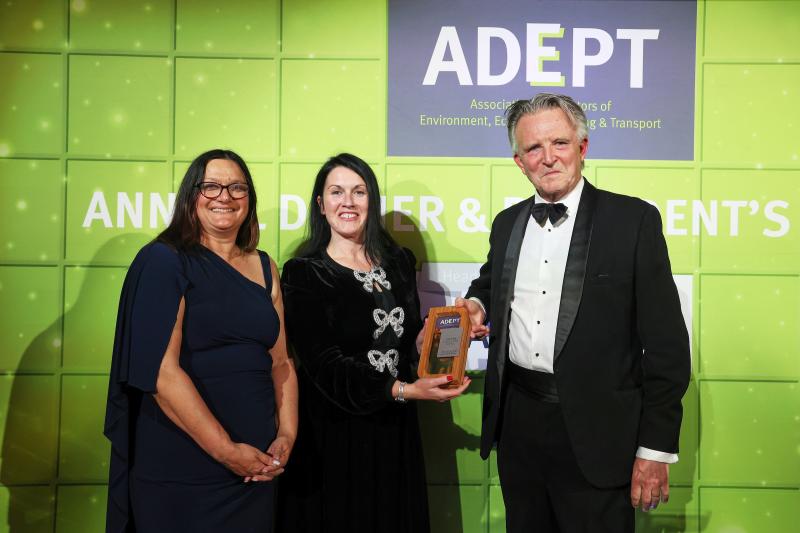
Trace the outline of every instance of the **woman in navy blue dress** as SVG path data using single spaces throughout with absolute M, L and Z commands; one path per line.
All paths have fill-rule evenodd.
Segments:
M 259 233 L 254 186 L 245 162 L 232 151 L 214 150 L 202 154 L 190 165 L 177 194 L 173 218 L 167 229 L 138 253 L 131 266 L 122 289 L 111 370 L 105 432 L 112 444 L 107 521 L 107 531 L 268 532 L 272 527 L 273 479 L 283 472 L 297 433 L 297 384 L 294 368 L 287 354 L 282 320 L 283 308 L 275 263 L 264 253 L 255 249 Z

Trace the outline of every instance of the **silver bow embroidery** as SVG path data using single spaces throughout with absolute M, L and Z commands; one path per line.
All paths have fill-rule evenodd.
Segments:
M 384 368 L 388 368 L 389 373 L 394 377 L 398 376 L 397 366 L 399 363 L 399 352 L 395 349 L 391 349 L 384 353 L 378 350 L 370 350 L 367 355 L 370 362 L 376 369 L 379 372 L 383 372 Z M 379 356 L 376 360 L 375 356 Z
M 382 267 L 378 266 L 369 271 L 364 271 L 354 270 L 353 273 L 355 277 L 358 281 L 363 283 L 363 288 L 368 292 L 372 293 L 373 291 L 374 283 L 377 283 L 386 289 L 391 290 L 391 283 L 386 278 L 386 273 Z
M 396 307 L 388 313 L 382 309 L 374 309 L 373 313 L 373 317 L 376 323 L 379 327 L 374 331 L 373 335 L 374 339 L 378 339 L 388 325 L 391 325 L 398 338 L 403 334 L 404 329 L 402 326 L 404 319 L 404 310 L 400 307 Z

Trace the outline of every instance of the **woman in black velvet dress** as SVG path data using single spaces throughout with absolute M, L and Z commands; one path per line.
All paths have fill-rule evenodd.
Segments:
M 414 379 L 422 327 L 415 279 L 415 258 L 410 250 L 400 248 L 381 225 L 380 194 L 374 173 L 364 161 L 347 153 L 329 159 L 317 174 L 309 210 L 309 237 L 296 257 L 285 264 L 282 277 L 287 335 L 299 361 L 300 401 L 300 429 L 293 453 L 293 463 L 281 477 L 278 493 L 278 530 L 282 532 L 426 533 L 429 527 L 425 473 L 416 409 L 413 400 L 448 400 L 463 393 L 469 380 L 456 390 L 441 389 L 448 377 Z
M 129 270 L 122 289 L 111 370 L 105 428 L 112 445 L 106 531 L 111 532 L 270 532 L 273 520 L 273 478 L 281 473 L 288 459 L 297 432 L 297 383 L 292 361 L 288 358 L 282 321 L 282 301 L 275 263 L 264 253 L 255 249 L 259 232 L 254 185 L 244 161 L 232 151 L 214 150 L 202 154 L 191 164 L 178 191 L 173 218 L 167 229 L 138 253 Z

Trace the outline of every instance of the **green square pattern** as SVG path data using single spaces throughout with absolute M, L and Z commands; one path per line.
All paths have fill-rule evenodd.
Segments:
M 393 211 L 395 196 L 413 196 L 410 221 L 419 223 L 420 192 L 443 199 L 445 233 L 395 232 L 425 260 L 484 261 L 488 235 L 458 230 L 461 195 L 479 199 L 487 228 L 508 197 L 527 198 L 535 191 L 510 158 L 390 158 L 386 169 L 387 3 L 350 0 L 143 0 L 8 0 L 0 3 L 0 183 L 3 217 L 0 223 L 0 403 L 0 531 L 101 532 L 104 527 L 108 443 L 101 434 L 107 377 L 93 374 L 107 371 L 120 283 L 134 252 L 165 226 L 175 172 L 199 152 L 217 145 L 234 148 L 250 162 L 260 199 L 261 246 L 282 264 L 305 233 L 310 188 L 321 161 L 342 150 L 372 161 L 384 184 L 383 210 Z M 584 175 L 606 189 L 652 199 L 661 210 L 674 272 L 698 274 L 696 368 L 700 372 L 685 397 L 679 463 L 671 468 L 671 502 L 650 514 L 637 513 L 637 532 L 785 532 L 800 524 L 800 416 L 797 379 L 800 375 L 800 237 L 796 231 L 800 204 L 800 105 L 800 3 L 792 1 L 710 1 L 698 2 L 697 153 L 694 163 L 589 160 Z M 504 509 L 493 455 L 487 464 L 477 458 L 481 387 L 478 380 L 467 395 L 447 405 L 420 405 L 434 531 L 504 531 Z M 125 199 L 136 205 L 136 192 L 143 193 L 139 228 L 125 208 Z M 731 224 L 732 202 L 740 202 L 735 226 Z M 92 205 L 95 191 L 103 193 L 102 204 Z
M 485 533 L 487 529 L 487 517 L 486 486 L 463 484 L 459 485 L 428 485 L 429 508 L 431 531 L 438 533 Z
M 132 2 L 128 0 L 105 0 L 98 2 L 73 0 L 70 4 L 70 45 L 72 49 L 116 50 L 142 52 L 167 51 L 172 49 L 173 41 L 172 25 L 174 0 L 148 0 L 144 2 Z
M 502 493 L 502 488 L 498 485 L 489 485 L 489 531 L 492 533 L 505 533 L 506 529 L 505 524 L 505 508 Z
M 750 484 L 766 485 L 774 484 L 799 485 L 800 481 L 800 457 L 798 446 L 800 439 L 800 388 L 796 383 L 744 382 L 707 382 L 701 382 L 700 391 L 701 448 L 700 453 L 700 481 L 705 483 Z
M 59 476 L 62 481 L 73 482 L 106 483 L 108 475 L 110 452 L 110 444 L 103 434 L 106 401 L 109 378 L 105 376 L 63 376 L 60 435 Z
M 68 151 L 74 155 L 109 157 L 140 157 L 165 156 L 170 150 L 170 138 L 171 126 L 170 113 L 172 60 L 166 58 L 146 57 L 124 57 L 71 55 L 69 62 L 69 126 Z
M 258 248 L 268 253 L 272 259 L 278 262 L 279 238 L 279 187 L 274 165 L 262 163 L 248 164 L 257 194 L 257 212 L 260 229 L 260 237 Z
M 45 49 L 60 48 L 66 45 L 65 30 L 65 10 L 62 2 L 50 0 L 26 0 L 22 2 L 7 1 L 0 3 L 0 50 L 12 48 L 30 48 Z
M 0 159 L 0 189 L 4 193 L 0 197 L 0 261 L 23 261 L 31 263 L 56 261 L 61 255 L 61 246 L 63 239 L 63 174 L 60 162 L 51 160 L 34 160 Z
M 425 454 L 426 476 L 428 483 L 439 484 L 481 483 L 487 480 L 487 465 L 480 457 L 481 406 L 482 402 L 483 378 L 476 378 L 465 394 L 458 398 L 446 403 L 422 402 L 419 407 L 419 416 Z
M 679 440 L 679 462 L 670 466 L 670 484 L 693 485 L 697 478 L 698 456 L 700 444 L 699 434 L 699 395 L 697 381 L 693 376 L 682 400 L 683 414 Z
M 489 480 L 491 484 L 498 485 L 500 484 L 498 469 L 497 464 L 497 452 L 495 447 L 490 452 L 488 460 L 489 465 Z
M 281 265 L 294 256 L 294 252 L 304 239 L 307 232 L 308 207 L 316 175 L 321 165 L 317 164 L 282 164 L 280 168 L 280 201 L 279 240 L 279 257 L 278 264 Z
M 705 377 L 717 377 L 797 379 L 800 375 L 800 331 L 797 326 L 800 322 L 800 278 L 793 276 L 725 276 L 703 275 L 701 279 L 701 296 L 704 301 L 712 301 L 713 305 L 701 306 L 701 326 L 700 343 L 701 369 Z
M 325 158 L 344 151 L 352 153 L 366 160 L 382 157 L 385 153 L 385 98 L 386 76 L 384 63 L 379 61 L 317 60 L 284 60 L 282 64 L 281 141 L 280 149 L 282 154 L 291 157 L 312 157 Z
M 275 154 L 275 122 L 278 116 L 276 102 L 276 68 L 274 60 L 216 59 L 178 59 L 176 66 L 176 154 L 182 157 L 193 157 L 202 152 L 217 147 L 232 149 L 246 159 L 264 160 Z
M 280 0 L 228 0 L 224 2 L 213 0 L 177 0 L 176 44 L 179 52 L 187 52 L 209 54 L 225 53 L 236 54 L 276 54 L 279 46 L 279 24 Z
M 113 267 L 90 267 L 66 267 L 65 272 L 65 300 L 63 368 L 65 372 L 109 372 L 115 330 L 115 324 L 121 288 L 127 271 L 123 268 Z
M 617 193 L 641 198 L 655 204 L 661 213 L 662 227 L 667 243 L 673 272 L 693 272 L 695 264 L 695 252 L 702 227 L 696 204 L 699 198 L 694 171 L 690 169 L 632 168 L 612 168 L 604 167 L 597 170 L 597 183 L 600 188 Z
M 60 296 L 61 292 L 60 271 L 55 267 L 28 267 L 0 266 L 0 371 L 15 372 L 53 371 L 59 365 L 62 340 L 61 329 L 61 313 Z
M 58 498 L 59 502 L 56 519 L 56 533 L 100 533 L 105 531 L 107 487 L 94 485 L 86 486 L 77 485 L 67 486 L 61 485 L 58 490 Z
M 63 92 L 63 61 L 60 55 L 0 53 L 0 80 L 2 80 L 2 104 L 0 104 L 0 157 L 25 154 L 47 155 L 60 153 L 63 145 L 64 117 Z
M 762 0 L 750 1 L 719 1 L 714 0 L 704 2 L 705 10 L 705 58 L 743 58 L 782 62 L 786 60 L 797 59 L 800 46 L 800 5 L 796 0 L 780 1 L 766 1 Z M 747 38 L 743 38 L 743 30 L 746 30 Z
M 489 218 L 489 199 L 490 187 L 485 175 L 487 169 L 481 165 L 412 165 L 388 164 L 387 169 L 387 187 L 390 193 L 387 197 L 387 228 L 398 242 L 414 251 L 419 262 L 479 262 L 484 260 L 488 246 L 488 234 L 491 222 Z
M 35 533 L 53 533 L 53 517 L 55 494 L 52 488 L 45 486 L 0 486 L 0 529 L 12 533 L 16 532 Z
M 701 236 L 701 263 L 704 268 L 749 272 L 800 272 L 800 233 L 791 227 L 791 222 L 800 216 L 800 170 L 704 170 L 702 174 L 702 200 L 707 209 L 713 212 L 713 204 L 717 210 L 716 236 L 704 230 Z
M 785 533 L 797 530 L 797 526 L 800 521 L 800 490 L 733 489 L 711 488 L 700 488 L 700 495 L 702 508 L 701 521 L 703 526 L 702 533 L 731 533 L 736 532 L 771 533 Z
M 22 484 L 48 484 L 56 475 L 56 464 L 58 419 L 58 382 L 54 376 L 38 375 L 17 375 L 7 374 L 0 379 L 0 440 L 2 447 L 0 458 L 0 484 L 8 486 Z
M 188 169 L 189 169 L 191 162 L 189 161 L 175 161 L 173 164 L 173 171 L 172 186 L 171 190 L 177 193 Z M 252 168 L 251 173 L 252 175 Z
M 282 22 L 283 52 L 291 54 L 304 54 L 311 58 L 321 56 L 354 56 L 381 57 L 385 54 L 387 2 L 355 0 L 327 0 L 323 3 L 316 0 L 293 0 L 283 3 Z M 356 34 L 358 38 L 346 38 Z
M 800 85 L 800 64 L 784 65 L 778 68 L 772 65 L 732 64 L 728 65 L 712 64 L 704 67 L 704 83 L 702 109 L 702 159 L 706 162 L 735 163 L 759 168 L 771 165 L 797 165 L 800 160 L 800 150 L 796 141 L 800 131 L 800 108 L 797 104 L 797 89 Z M 748 34 L 748 39 L 740 39 L 749 43 L 753 43 Z
M 165 220 L 169 220 L 170 196 L 172 182 L 169 168 L 166 163 L 103 161 L 69 161 L 68 168 L 67 198 L 68 204 L 67 218 L 66 254 L 68 259 L 101 264 L 127 266 L 141 247 L 158 234 L 165 226 Z

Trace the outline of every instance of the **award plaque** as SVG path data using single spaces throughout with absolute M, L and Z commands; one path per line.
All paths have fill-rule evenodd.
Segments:
M 418 370 L 419 377 L 437 377 L 450 375 L 454 379 L 444 388 L 454 388 L 460 386 L 463 381 L 470 339 L 471 324 L 466 309 L 461 307 L 450 306 L 430 308 L 423 336 L 423 341 Z

